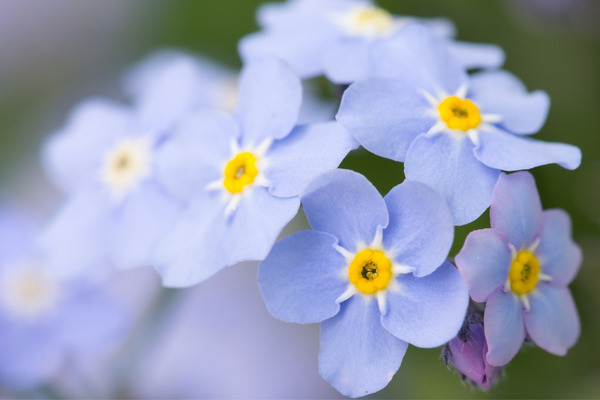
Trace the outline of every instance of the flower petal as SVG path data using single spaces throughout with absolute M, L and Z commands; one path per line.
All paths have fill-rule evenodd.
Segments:
M 373 76 L 392 77 L 402 77 L 413 82 L 419 88 L 436 97 L 442 94 L 452 94 L 457 92 L 459 88 L 467 83 L 467 73 L 448 50 L 445 40 L 435 35 L 432 30 L 422 24 L 410 24 L 400 30 L 398 34 L 388 40 L 375 42 L 372 46 L 371 60 Z
M 380 313 L 376 301 L 367 301 L 361 296 L 354 296 L 343 303 L 340 312 L 334 317 L 324 321 L 321 325 L 321 345 L 319 355 L 319 372 L 323 378 L 344 395 L 351 397 L 364 396 L 382 389 L 387 385 L 400 366 L 403 357 L 408 347 L 407 343 L 398 339 L 384 329 L 379 320 Z
M 514 171 L 528 169 L 542 165 L 555 163 L 569 170 L 577 169 L 581 162 L 581 152 L 579 148 L 568 144 L 540 141 L 511 134 L 500 130 L 493 129 L 479 132 L 480 145 L 476 148 L 474 153 L 478 160 L 490 167 L 508 171 Z
M 403 79 L 371 79 L 354 83 L 344 92 L 340 108 L 336 118 L 356 139 L 361 145 L 374 154 L 397 161 L 404 161 L 408 148 L 416 137 L 420 134 L 428 131 L 435 123 L 435 119 L 426 114 L 431 107 L 425 98 L 411 82 Z
M 498 288 L 504 284 L 508 275 L 512 259 L 511 251 L 505 238 L 495 230 L 491 229 L 482 229 L 469 233 L 462 248 L 455 258 L 456 265 L 467 285 L 471 296 L 476 302 L 485 302 L 490 295 Z
M 523 315 L 528 334 L 538 346 L 551 353 L 562 356 L 566 354 L 568 349 L 576 343 L 580 333 L 580 320 L 572 297 L 568 288 L 558 288 L 541 282 L 529 297 L 531 309 Z
M 506 71 L 484 71 L 472 75 L 469 87 L 469 96 L 480 106 L 480 110 L 484 113 L 499 115 L 502 119 L 499 125 L 514 133 L 521 134 L 531 134 L 539 131 L 545 122 L 550 104 L 549 96 L 543 91 L 528 93 L 523 84 L 513 75 Z
M 502 366 L 508 363 L 518 352 L 525 338 L 525 328 L 523 320 L 523 306 L 519 298 L 511 292 L 507 293 L 499 289 L 489 296 L 484 315 L 484 329 L 488 347 L 488 351 L 486 355 L 486 359 L 488 363 L 494 366 Z
M 490 212 L 491 227 L 501 232 L 514 247 L 518 250 L 531 246 L 539 236 L 542 223 L 542 211 L 541 204 L 533 176 L 527 172 L 519 172 L 508 175 L 502 173 L 494 190 Z
M 505 54 L 502 48 L 496 45 L 490 44 L 473 43 L 458 41 L 449 41 L 447 47 L 449 51 L 458 63 L 465 69 L 488 68 L 498 68 L 505 62 Z
M 542 219 L 542 228 L 540 238 L 540 242 L 535 252 L 536 257 L 539 259 L 542 272 L 552 277 L 551 285 L 556 286 L 567 286 L 575 277 L 581 265 L 582 259 L 582 252 L 579 246 L 573 242 L 571 235 L 572 231 L 570 217 L 564 210 L 558 209 L 543 210 Z
M 239 82 L 239 96 L 236 113 L 242 127 L 243 146 L 258 146 L 265 138 L 281 139 L 289 133 L 297 121 L 302 95 L 301 81 L 288 65 L 274 58 L 265 58 L 248 63 L 242 70 Z
M 318 231 L 330 233 L 337 237 L 341 246 L 350 251 L 354 251 L 359 243 L 369 244 L 375 236 L 378 227 L 385 228 L 388 224 L 388 213 L 385 202 L 375 187 L 363 176 L 355 172 L 347 170 L 334 170 L 320 176 L 309 184 L 301 198 L 305 213 L 313 229 Z
M 398 291 L 390 290 L 386 293 L 388 305 L 388 312 L 381 317 L 382 324 L 387 330 L 400 339 L 416 346 L 429 348 L 439 346 L 449 341 L 456 336 L 463 324 L 469 300 L 467 287 L 456 269 L 449 262 L 444 262 L 435 272 L 420 278 L 410 274 L 401 275 L 396 278 L 400 286 Z
M 119 138 L 126 134 L 132 122 L 132 112 L 124 106 L 107 100 L 94 98 L 85 101 L 76 107 L 69 117 L 67 124 L 50 139 L 43 148 L 42 159 L 46 171 L 56 184 L 64 191 L 71 192 L 95 179 L 104 160 L 104 156 Z
M 270 313 L 277 318 L 287 322 L 310 323 L 320 322 L 337 314 L 340 308 L 336 300 L 347 289 L 348 281 L 341 273 L 344 269 L 346 262 L 345 258 L 333 248 L 338 240 L 330 234 L 304 230 L 287 237 L 276 243 L 266 259 L 260 263 L 258 274 L 258 284 L 264 300 Z
M 369 42 L 362 39 L 354 38 L 346 38 L 348 39 L 338 41 L 323 53 L 323 62 L 325 74 L 330 81 L 336 84 L 346 84 L 369 77 L 370 68 L 368 54 L 369 56 Z
M 384 248 L 392 253 L 397 262 L 416 268 L 414 275 L 418 277 L 430 274 L 442 264 L 448 255 L 453 242 L 454 230 L 452 216 L 444 199 L 437 192 L 421 182 L 406 181 L 391 190 L 384 198 L 388 209 L 390 221 L 388 227 L 384 230 L 383 239 Z
M 183 121 L 174 133 L 156 152 L 156 172 L 158 180 L 173 195 L 183 202 L 189 202 L 198 191 L 203 191 L 210 182 L 222 179 L 225 165 L 232 156 L 230 141 L 238 141 L 239 127 L 233 118 L 214 112 L 202 112 L 193 115 Z
M 338 122 L 328 122 L 305 126 L 296 127 L 285 139 L 275 142 L 266 155 L 267 163 L 264 174 L 270 183 L 269 188 L 270 192 L 276 196 L 282 197 L 297 196 L 303 191 L 309 182 L 322 173 L 336 168 L 350 151 L 359 145 Z
M 467 137 L 457 138 L 445 133 L 441 133 L 431 137 L 423 135 L 416 138 L 408 150 L 405 165 L 405 174 L 407 179 L 420 181 L 429 185 L 445 197 L 453 216 L 455 225 L 463 225 L 474 220 L 482 214 L 490 204 L 494 186 L 501 171 L 487 167 L 476 159 L 473 155 L 473 145 Z

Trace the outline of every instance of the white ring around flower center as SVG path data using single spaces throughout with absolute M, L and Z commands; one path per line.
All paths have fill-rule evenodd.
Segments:
M 114 198 L 120 199 L 150 175 L 150 145 L 147 139 L 137 139 L 127 138 L 120 141 L 106 154 L 101 174 L 101 179 L 109 188 Z
M 49 276 L 47 272 L 37 266 L 29 264 L 20 264 L 22 265 L 11 266 L 5 269 L 0 277 L 0 301 L 4 309 L 15 316 L 23 318 L 34 318 L 52 309 L 56 304 L 58 297 L 58 286 L 56 281 Z

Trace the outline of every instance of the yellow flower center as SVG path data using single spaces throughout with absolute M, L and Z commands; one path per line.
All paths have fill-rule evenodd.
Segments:
M 537 284 L 539 279 L 540 267 L 539 261 L 531 251 L 524 250 L 519 252 L 512 262 L 508 277 L 510 283 L 510 287 L 513 292 L 520 295 L 525 294 L 533 290 Z
M 385 253 L 379 250 L 366 249 L 359 252 L 349 266 L 348 273 L 349 279 L 361 293 L 368 294 L 372 294 L 377 292 L 386 288 L 390 282 L 392 277 L 392 265 L 390 260 L 386 257 Z
M 106 156 L 102 173 L 102 179 L 112 190 L 114 195 L 118 197 L 123 195 L 127 192 L 132 189 L 141 181 L 150 175 L 150 164 L 149 145 L 145 140 L 135 139 L 124 139 L 117 144 Z
M 365 7 L 360 7 L 350 12 L 347 17 L 347 29 L 349 33 L 364 36 L 374 36 L 372 37 L 390 35 L 394 30 L 394 17 L 387 11 L 378 7 L 367 6 Z
M 477 127 L 481 121 L 481 116 L 477 107 L 470 99 L 461 99 L 456 96 L 452 96 L 445 98 L 438 107 L 441 119 L 445 122 L 450 129 L 456 129 L 466 131 Z
M 241 193 L 247 185 L 252 184 L 258 174 L 258 170 L 256 166 L 257 159 L 251 152 L 241 152 L 228 162 L 224 171 L 224 179 L 223 183 L 226 189 L 231 193 Z

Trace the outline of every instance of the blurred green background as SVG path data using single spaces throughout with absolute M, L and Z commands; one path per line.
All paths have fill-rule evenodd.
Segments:
M 573 217 L 574 237 L 584 250 L 584 265 L 571 287 L 582 319 L 582 333 L 579 343 L 564 357 L 557 357 L 535 348 L 524 349 L 508 367 L 504 379 L 486 394 L 461 384 L 458 374 L 448 371 L 441 361 L 439 349 L 424 350 L 411 347 L 398 373 L 387 388 L 371 397 L 384 398 L 600 398 L 600 392 L 600 229 L 600 27 L 600 1 L 541 0 L 526 2 L 522 0 L 382 0 L 378 3 L 396 14 L 430 17 L 446 16 L 456 23 L 460 40 L 494 43 L 503 47 L 507 55 L 506 68 L 521 78 L 530 90 L 542 89 L 549 93 L 552 103 L 549 119 L 537 139 L 571 143 L 583 149 L 583 163 L 577 171 L 567 171 L 555 165 L 533 169 L 545 208 L 558 207 L 566 209 Z M 48 189 L 42 190 L 35 183 L 44 184 L 36 160 L 45 138 L 63 123 L 70 109 L 82 99 L 96 94 L 119 98 L 119 80 L 123 71 L 149 53 L 165 47 L 194 51 L 233 67 L 240 67 L 235 44 L 243 35 L 258 30 L 253 16 L 259 0 L 149 1 L 104 0 L 95 2 L 78 0 L 20 1 L 0 0 L 0 133 L 3 142 L 0 148 L 0 196 L 3 200 L 35 210 L 43 219 L 59 198 Z M 402 165 L 362 153 L 350 154 L 343 166 L 361 171 L 384 193 L 402 180 Z M 459 250 L 468 231 L 490 225 L 487 213 L 473 224 L 458 228 L 453 254 Z

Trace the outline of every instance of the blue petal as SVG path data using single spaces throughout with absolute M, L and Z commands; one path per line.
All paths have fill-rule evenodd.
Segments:
M 400 339 L 416 346 L 429 348 L 439 346 L 449 341 L 456 336 L 464 321 L 469 300 L 468 290 L 458 271 L 449 262 L 444 262 L 436 271 L 424 277 L 418 278 L 411 274 L 399 275 L 396 279 L 399 284 L 398 290 L 388 290 L 386 294 L 388 306 L 388 312 L 381 317 L 382 324 L 387 330 Z
M 354 83 L 344 92 L 340 108 L 336 118 L 356 139 L 361 145 L 374 154 L 394 160 L 403 162 L 409 147 L 415 138 L 420 134 L 428 131 L 437 121 L 426 113 L 431 107 L 425 98 L 411 82 L 403 79 L 370 79 L 365 81 Z
M 256 146 L 267 138 L 279 139 L 287 135 L 296 123 L 301 103 L 302 91 L 300 80 L 288 65 L 275 59 L 265 58 L 248 63 L 241 72 L 239 84 L 239 96 L 236 113 L 242 126 L 242 146 Z
M 405 171 L 406 178 L 423 182 L 431 186 L 444 196 L 453 215 L 455 225 L 463 225 L 476 219 L 486 210 L 491 201 L 493 189 L 501 171 L 487 167 L 476 159 L 473 154 L 473 145 L 466 137 L 456 138 L 444 132 L 431 137 L 423 135 L 416 138 L 406 154 Z
M 502 119 L 499 125 L 514 133 L 523 134 L 530 134 L 539 131 L 545 122 L 550 104 L 549 96 L 543 91 L 528 92 L 520 81 L 513 75 L 505 71 L 484 71 L 472 75 L 469 87 L 469 95 L 480 107 L 482 113 L 499 115 Z
M 0 207 L 0 242 L 1 246 L 0 257 L 0 265 L 4 266 L 14 262 L 23 257 L 31 251 L 34 245 L 34 236 L 37 231 L 37 227 L 33 223 L 18 212 L 9 208 L 4 207 Z
M 533 176 L 527 172 L 519 172 L 508 175 L 502 173 L 494 190 L 490 213 L 491 226 L 502 233 L 513 246 L 518 250 L 531 246 L 539 236 L 542 224 L 542 211 L 541 204 Z
M 348 279 L 344 279 L 343 272 L 347 263 L 344 257 L 334 249 L 337 239 L 329 234 L 313 231 L 301 231 L 291 236 L 287 237 L 276 243 L 267 258 L 259 264 L 258 283 L 262 295 L 268 309 L 273 316 L 287 322 L 308 323 L 320 322 L 337 314 L 340 308 L 336 300 L 346 289 L 348 285 Z
M 491 44 L 472 43 L 457 41 L 450 41 L 446 44 L 449 51 L 458 63 L 465 69 L 492 68 L 498 68 L 505 62 L 505 54 L 501 47 Z
M 525 338 L 525 328 L 523 318 L 523 306 L 519 298 L 511 292 L 506 293 L 499 289 L 489 297 L 484 314 L 484 327 L 488 348 L 486 359 L 488 363 L 494 366 L 502 366 L 508 363 L 518 352 Z
M 361 296 L 354 296 L 342 304 L 340 312 L 334 317 L 321 323 L 321 345 L 319 355 L 319 372 L 323 378 L 344 395 L 351 397 L 364 396 L 382 389 L 388 384 L 398 369 L 408 346 L 406 342 L 399 340 L 383 328 L 379 319 L 380 314 L 376 301 L 367 301 Z
M 323 54 L 323 62 L 325 74 L 330 81 L 337 84 L 347 84 L 368 77 L 370 72 L 369 59 L 369 42 L 362 39 L 348 38 L 349 39 L 340 40 L 333 45 Z
M 222 239 L 226 236 L 227 228 L 225 213 L 226 203 L 218 192 L 213 192 L 196 198 L 182 215 L 172 230 L 166 232 L 164 237 L 158 245 L 153 255 L 153 265 L 161 276 L 163 285 L 167 287 L 187 287 L 198 283 L 208 278 L 226 266 L 228 261 L 227 256 L 223 251 Z
M 529 297 L 531 309 L 524 313 L 525 326 L 529 335 L 538 346 L 551 353 L 562 356 L 566 354 L 568 349 L 576 343 L 580 333 L 580 320 L 572 297 L 568 288 L 558 288 L 540 282 Z
M 350 251 L 354 251 L 359 243 L 370 244 L 374 237 L 378 227 L 385 228 L 388 224 L 388 213 L 385 202 L 375 187 L 363 176 L 355 172 L 347 170 L 334 170 L 320 176 L 310 183 L 302 196 L 302 204 L 307 217 L 314 230 L 330 233 L 339 239 L 339 245 Z
M 300 205 L 300 197 L 281 198 L 271 195 L 266 187 L 253 187 L 246 197 L 243 193 L 242 199 L 237 209 L 230 218 L 228 229 L 223 240 L 223 247 L 224 255 L 228 260 L 228 266 L 242 261 L 262 260 L 267 256 L 271 248 L 284 227 L 297 213 Z
M 437 97 L 442 94 L 452 94 L 457 92 L 459 88 L 467 83 L 467 73 L 448 50 L 446 41 L 435 35 L 431 29 L 419 24 L 412 24 L 403 28 L 391 40 L 373 42 L 371 53 L 371 63 L 374 76 L 395 77 L 402 77 L 413 82 L 415 86 Z
M 396 262 L 416 268 L 414 275 L 420 277 L 430 274 L 442 264 L 448 255 L 453 242 L 454 230 L 452 216 L 444 199 L 435 191 L 422 183 L 410 181 L 406 181 L 391 190 L 384 198 L 389 212 L 389 226 L 384 230 L 383 239 L 384 248 L 392 253 Z
M 102 99 L 89 99 L 78 105 L 69 117 L 67 124 L 50 139 L 43 148 L 42 159 L 46 171 L 59 187 L 66 192 L 71 192 L 96 178 L 104 160 L 105 153 L 110 150 L 117 140 L 126 134 L 132 122 L 132 112 L 119 104 Z
M 88 274 L 95 270 L 98 265 L 106 262 L 107 240 L 108 227 L 110 222 L 112 206 L 111 201 L 103 187 L 97 186 L 91 186 L 80 191 L 61 209 L 41 235 L 40 242 L 41 249 L 50 268 L 57 273 L 66 276 L 75 275 L 84 272 Z
M 491 167 L 507 171 L 512 171 L 528 169 L 542 165 L 555 163 L 569 170 L 577 169 L 581 162 L 581 152 L 579 148 L 568 144 L 539 141 L 511 134 L 500 130 L 493 129 L 479 132 L 480 145 L 475 150 L 475 156 L 483 163 Z
M 575 277 L 581 265 L 582 259 L 582 252 L 579 246 L 573 242 L 571 236 L 572 230 L 569 215 L 563 210 L 559 209 L 543 210 L 542 219 L 542 228 L 540 236 L 540 242 L 535 252 L 536 257 L 539 259 L 542 272 L 552 277 L 551 285 L 556 286 L 567 286 Z
M 472 232 L 468 235 L 462 248 L 455 258 L 456 264 L 469 289 L 470 294 L 473 299 L 478 302 L 485 302 L 490 295 L 498 288 L 504 285 L 508 275 L 512 259 L 511 251 L 505 238 L 499 233 L 492 229 L 483 229 Z
M 358 144 L 338 122 L 328 122 L 306 126 L 301 126 L 294 129 L 286 138 L 275 142 L 266 155 L 267 163 L 264 173 L 266 178 L 270 183 L 269 189 L 272 194 L 282 197 L 297 196 L 303 191 L 309 182 L 322 173 L 337 167 L 351 149 L 357 148 Z
M 122 269 L 145 266 L 150 266 L 154 249 L 158 242 L 173 225 L 181 209 L 180 205 L 167 195 L 153 182 L 148 182 L 143 184 L 128 196 L 113 215 L 108 244 L 109 257 L 116 266 Z
M 239 133 L 239 127 L 233 118 L 214 112 L 202 112 L 193 115 L 183 121 L 174 133 L 156 152 L 156 170 L 157 178 L 164 187 L 181 201 L 189 202 L 198 191 L 204 190 L 207 184 L 223 178 L 223 169 L 228 161 L 232 156 L 231 141 L 237 141 Z

